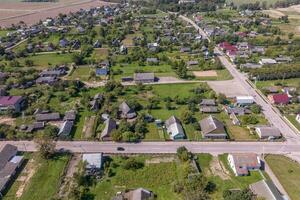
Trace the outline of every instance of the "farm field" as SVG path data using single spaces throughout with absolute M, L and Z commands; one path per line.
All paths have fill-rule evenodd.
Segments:
M 234 4 L 240 6 L 238 5 L 249 3 L 254 3 L 258 1 L 255 0 L 226 0 L 227 3 L 229 3 L 233 2 Z M 277 0 L 266 0 L 267 4 L 269 5 L 273 4 L 277 2 Z
M 49 200 L 54 196 L 55 196 L 58 190 L 60 181 L 69 158 L 69 156 L 64 155 L 60 155 L 51 160 L 37 160 L 37 158 L 34 158 L 34 162 L 37 162 L 36 167 L 34 174 L 26 185 L 23 192 L 22 196 L 20 198 L 16 198 L 16 197 L 13 193 L 20 185 L 17 180 L 12 186 L 8 194 L 4 196 L 3 200 L 17 200 L 15 199 L 24 200 L 38 200 L 42 199 Z
M 0 26 L 3 27 L 10 26 L 11 24 L 15 24 L 22 20 L 29 25 L 32 25 L 40 20 L 44 20 L 48 17 L 54 17 L 61 13 L 67 13 L 76 11 L 80 9 L 87 9 L 91 7 L 95 7 L 103 5 L 107 5 L 111 3 L 93 0 L 89 1 L 89 0 L 80 1 L 76 0 L 63 0 L 56 3 L 29 3 L 21 2 L 16 0 L 12 1 L 5 0 L 1 0 L 0 10 L 3 9 L 9 13 L 0 14 Z M 13 10 L 18 6 L 18 10 Z
M 295 200 L 299 200 L 300 198 L 299 193 L 300 195 L 300 188 L 298 187 L 300 180 L 300 165 L 296 162 L 284 156 L 278 155 L 267 155 L 265 158 L 268 164 L 284 188 L 287 192 L 291 199 Z

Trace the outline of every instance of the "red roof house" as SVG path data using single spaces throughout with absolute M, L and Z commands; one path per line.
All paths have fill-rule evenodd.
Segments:
M 23 97 L 19 96 L 0 96 L 0 110 L 4 110 L 11 109 L 16 110 L 14 111 L 19 112 L 21 109 L 23 105 L 24 99 Z
M 268 95 L 268 98 L 272 104 L 288 104 L 289 102 L 289 98 L 287 94 L 283 93 L 281 94 L 272 94 Z
M 221 50 L 230 51 L 237 51 L 238 50 L 235 46 L 230 44 L 231 43 L 225 42 L 223 42 L 219 44 L 219 48 L 223 49 Z

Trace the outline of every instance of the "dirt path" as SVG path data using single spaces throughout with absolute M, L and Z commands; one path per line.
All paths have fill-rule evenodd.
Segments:
M 176 160 L 177 159 L 173 156 L 174 157 L 170 156 L 172 157 L 158 157 L 149 159 L 145 161 L 146 166 L 147 165 L 151 164 L 166 163 L 172 162 Z
M 213 158 L 210 164 L 210 168 L 211 172 L 214 176 L 219 176 L 222 180 L 226 180 L 230 179 L 230 174 L 227 169 L 226 171 L 225 165 L 224 167 L 223 165 L 219 160 L 217 156 L 213 156 Z
M 86 117 L 85 119 L 85 123 L 83 129 L 83 134 L 84 138 L 88 138 L 92 137 L 94 133 L 93 134 L 94 123 L 95 125 L 96 116 L 92 116 L 90 117 Z
M 11 125 L 9 126 L 15 125 L 15 123 L 16 119 L 14 118 L 8 117 L 2 116 L 4 117 L 0 117 L 0 124 Z
M 28 185 L 29 182 L 31 178 L 32 178 L 36 171 L 37 166 L 33 159 L 31 159 L 27 164 L 24 169 L 22 173 L 24 175 L 22 175 L 16 180 L 22 183 L 19 187 L 16 193 L 16 197 L 19 198 L 21 197 L 25 189 L 26 185 Z
M 81 154 L 74 154 L 68 164 L 66 174 L 64 178 L 58 193 L 61 198 L 65 196 L 66 196 L 67 192 L 72 180 L 72 178 L 77 169 L 77 167 L 81 159 Z

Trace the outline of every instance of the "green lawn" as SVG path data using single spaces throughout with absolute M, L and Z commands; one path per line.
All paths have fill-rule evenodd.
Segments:
M 289 121 L 300 131 L 300 124 L 297 120 L 296 122 L 296 115 L 288 115 L 286 116 Z
M 239 5 L 251 3 L 255 3 L 258 1 L 254 0 L 226 0 L 227 3 L 229 3 L 233 2 L 235 6 L 236 5 L 239 6 Z M 277 0 L 266 0 L 267 4 L 269 5 L 273 4 L 277 2 Z
M 68 78 L 68 79 L 75 80 L 80 79 L 78 80 L 84 81 L 88 81 L 90 76 L 90 72 L 95 71 L 95 68 L 94 68 L 87 66 L 81 66 L 77 68 L 73 71 L 73 72 Z
M 63 174 L 65 168 L 69 159 L 69 156 L 58 156 L 51 160 L 46 161 L 35 158 L 35 161 L 37 166 L 37 170 L 31 179 L 28 185 L 25 186 L 25 189 L 23 194 L 19 200 L 41 200 L 41 199 L 45 200 L 50 199 L 55 196 L 59 188 L 59 184 Z M 3 200 L 16 200 L 15 196 L 9 191 L 8 195 Z M 12 185 L 12 192 L 16 191 L 19 185 Z
M 296 162 L 284 156 L 276 155 L 267 155 L 265 158 L 268 164 L 282 185 L 289 195 L 291 199 L 296 200 L 300 200 L 300 186 L 299 188 L 300 180 L 300 165 Z
M 279 84 L 281 85 L 295 87 L 299 87 L 300 85 L 300 78 L 293 78 L 293 79 L 277 80 L 261 81 L 257 81 L 256 86 L 260 89 L 262 89 L 264 87 L 274 86 Z
M 176 75 L 174 71 L 171 67 L 170 65 L 165 64 L 157 65 L 159 66 L 153 65 L 155 66 L 150 65 L 142 66 L 138 65 L 138 63 L 134 63 L 130 64 L 113 66 L 112 69 L 112 71 L 122 71 L 122 73 L 118 75 L 114 75 L 114 79 L 117 80 L 121 80 L 122 77 L 132 77 L 133 75 L 136 71 L 151 72 L 155 73 L 155 76 L 159 77 L 162 76 L 172 76 L 176 77 Z
M 50 53 L 52 54 L 35 55 L 29 56 L 25 58 L 21 58 L 17 59 L 23 66 L 25 62 L 25 60 L 32 60 L 34 64 L 34 67 L 38 69 L 45 69 L 49 68 L 49 65 L 52 66 L 58 65 L 71 63 L 72 61 L 72 54 L 64 54 Z
M 162 163 L 152 164 L 148 164 L 143 167 L 144 168 L 133 171 L 131 170 L 126 170 L 121 167 L 124 161 L 121 157 L 117 156 L 112 156 L 113 162 L 116 167 L 112 169 L 114 174 L 112 177 L 107 177 L 102 180 L 95 185 L 91 190 L 92 193 L 95 194 L 95 200 L 102 200 L 111 199 L 118 191 L 122 191 L 126 189 L 133 189 L 141 187 L 153 191 L 157 195 L 159 200 L 178 200 L 182 199 L 179 195 L 175 194 L 172 190 L 172 183 L 177 180 L 181 172 L 181 165 L 175 162 Z M 152 157 L 137 156 L 136 159 L 143 161 Z

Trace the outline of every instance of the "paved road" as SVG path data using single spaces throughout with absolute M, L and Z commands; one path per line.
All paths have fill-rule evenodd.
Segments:
M 57 144 L 57 149 L 63 149 L 68 150 L 72 152 L 79 153 L 92 152 L 115 153 L 139 153 L 144 154 L 151 153 L 149 154 L 170 153 L 176 153 L 177 147 L 184 146 L 194 153 L 210 153 L 215 155 L 219 154 L 228 153 L 248 153 L 250 152 L 260 154 L 268 153 L 277 154 L 300 154 L 300 145 L 283 142 L 214 142 L 152 142 L 130 143 L 101 142 L 82 141 L 58 141 Z M 6 144 L 12 144 L 17 146 L 20 151 L 36 151 L 36 144 L 32 141 L 0 141 L 0 149 Z M 126 151 L 117 151 L 117 147 L 124 147 Z
M 242 73 L 237 70 L 236 65 L 229 61 L 226 56 L 224 56 L 220 49 L 216 48 L 215 51 L 220 55 L 218 56 L 220 60 L 226 68 L 232 75 L 234 79 L 238 81 L 240 85 L 248 91 L 250 95 L 254 97 L 256 103 L 260 105 L 262 107 L 263 113 L 270 123 L 279 129 L 286 139 L 287 139 L 288 143 L 292 142 L 293 143 L 300 143 L 300 138 L 299 131 L 295 130 L 289 126 L 280 113 L 277 109 L 273 107 L 269 101 L 265 99 L 264 98 L 258 90 L 253 87 L 253 85 L 250 85 L 248 79 L 245 74 Z M 180 15 L 180 18 L 188 22 L 196 28 L 203 37 L 204 38 L 208 38 L 207 34 L 195 23 L 190 19 L 184 16 Z

